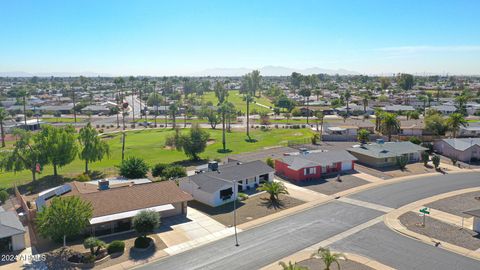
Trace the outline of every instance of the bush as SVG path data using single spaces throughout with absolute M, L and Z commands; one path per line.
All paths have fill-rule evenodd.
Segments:
M 153 177 L 158 177 L 162 175 L 164 171 L 168 166 L 168 164 L 161 163 L 157 163 L 152 169 L 151 172 Z
M 82 182 L 86 182 L 91 181 L 91 177 L 87 174 L 83 173 L 83 174 L 78 175 L 76 178 L 77 181 Z
M 276 167 L 275 166 L 274 160 L 272 158 L 268 157 L 266 160 L 266 164 L 272 168 Z
M 120 173 L 123 176 L 130 179 L 145 178 L 147 173 L 149 169 L 148 165 L 143 159 L 135 157 L 129 157 L 121 163 L 119 167 Z
M 248 199 L 249 197 L 247 194 L 239 192 L 238 194 L 238 198 L 242 201 Z
M 179 165 L 171 165 L 164 169 L 163 173 L 163 177 L 166 179 L 174 179 L 187 176 L 186 170 L 185 167 L 183 167 Z
M 139 237 L 135 239 L 134 246 L 136 248 L 140 248 L 144 249 L 148 247 L 150 245 L 151 239 L 147 237 Z
M 144 237 L 149 233 L 150 233 L 159 226 L 160 222 L 160 214 L 157 212 L 149 210 L 144 210 L 135 215 L 132 221 L 133 227 L 137 233 Z
M 409 138 L 409 141 L 413 143 L 414 144 L 419 145 L 423 142 L 417 137 L 413 137 L 413 136 Z
M 0 204 L 2 204 L 6 202 L 7 199 L 8 201 L 9 196 L 8 192 L 4 190 L 0 190 Z
M 114 240 L 108 245 L 107 249 L 109 254 L 117 253 L 120 252 L 124 252 L 125 247 L 125 243 L 123 241 L 119 240 Z

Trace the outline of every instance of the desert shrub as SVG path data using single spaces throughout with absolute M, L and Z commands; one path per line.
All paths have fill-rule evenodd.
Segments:
M 119 252 L 123 252 L 125 248 L 125 243 L 123 241 L 119 240 L 114 240 L 108 245 L 107 249 L 109 254 L 117 253 Z
M 129 157 L 121 163 L 119 167 L 120 173 L 123 176 L 130 179 L 145 178 L 149 168 L 148 164 L 142 159 L 141 158 L 133 157 Z
M 157 163 L 159 164 L 154 165 L 151 171 L 153 177 L 158 177 L 162 175 L 164 171 L 164 170 L 170 165 L 162 163 Z

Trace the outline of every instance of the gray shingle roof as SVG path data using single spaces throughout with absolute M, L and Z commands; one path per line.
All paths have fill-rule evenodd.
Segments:
M 0 238 L 10 237 L 11 236 L 25 233 L 25 230 L 23 226 L 19 220 L 15 212 L 6 212 L 0 212 Z
M 408 154 L 417 152 L 427 150 L 426 148 L 419 146 L 408 141 L 406 142 L 386 142 L 382 144 L 372 143 L 374 144 L 366 144 L 359 147 L 352 147 L 347 150 L 352 153 L 356 153 L 376 158 L 387 158 L 396 157 L 404 154 Z
M 197 185 L 203 190 L 207 192 L 214 192 L 228 184 L 231 184 L 232 180 L 242 180 L 260 175 L 269 173 L 274 171 L 272 168 L 262 161 L 257 160 L 251 162 L 238 164 L 234 162 L 228 163 L 224 165 L 219 166 L 218 171 L 213 171 L 196 174 L 186 178 L 193 182 Z
M 343 149 L 338 151 L 316 152 L 308 153 L 305 155 L 296 155 L 286 156 L 281 158 L 282 162 L 288 164 L 290 168 L 294 170 L 298 170 L 303 168 L 317 166 L 325 166 L 330 165 L 333 163 L 348 161 L 354 161 L 358 159 Z
M 389 106 L 385 106 L 385 110 L 388 111 L 414 111 L 415 109 L 414 107 L 407 105 L 387 105 Z
M 480 146 L 480 138 L 456 138 L 452 139 L 443 139 L 443 141 L 451 146 L 457 150 L 462 151 L 463 151 L 469 148 L 474 145 L 476 145 Z

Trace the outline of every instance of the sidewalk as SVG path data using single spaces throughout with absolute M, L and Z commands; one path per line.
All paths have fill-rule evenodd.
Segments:
M 445 212 L 437 209 L 432 208 L 428 208 L 430 213 L 428 216 L 432 218 L 436 219 L 440 221 L 454 225 L 472 230 L 473 228 L 473 217 L 467 218 Z M 425 208 L 425 206 L 420 206 L 420 208 Z
M 476 188 L 471 188 L 453 191 L 417 201 L 399 208 L 392 211 L 386 215 L 384 221 L 387 226 L 394 231 L 395 231 L 408 237 L 410 237 L 431 245 L 435 245 L 445 249 L 473 259 L 480 260 L 480 253 L 461 247 L 426 236 L 409 230 L 400 222 L 399 217 L 405 213 L 410 211 L 414 211 L 420 209 L 425 205 L 432 202 L 449 197 L 465 193 L 480 191 L 480 187 L 474 187 Z

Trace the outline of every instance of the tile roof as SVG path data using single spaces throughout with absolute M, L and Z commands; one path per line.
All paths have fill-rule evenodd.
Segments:
M 10 237 L 11 236 L 25 233 L 25 230 L 16 213 L 9 211 L 5 211 L 7 212 L 0 212 L 0 238 Z
M 93 207 L 93 217 L 108 215 L 129 211 L 147 208 L 162 205 L 188 201 L 194 199 L 191 195 L 181 190 L 174 181 L 163 181 L 113 188 L 106 190 L 94 192 L 92 189 L 88 188 L 82 192 L 76 186 L 82 186 L 82 183 L 76 182 L 69 183 L 72 187 L 72 191 L 63 196 L 78 196 L 82 199 L 91 203 Z
M 380 144 L 376 143 L 361 145 L 363 146 L 349 148 L 348 151 L 352 153 L 356 153 L 377 158 L 385 158 L 396 157 L 405 154 L 413 153 L 426 150 L 428 149 L 412 143 L 408 141 L 405 142 L 387 142 Z
M 290 168 L 294 170 L 298 170 L 303 168 L 317 166 L 325 166 L 340 162 L 351 161 L 355 161 L 358 159 L 352 155 L 344 150 L 334 150 L 336 151 L 317 152 L 313 152 L 305 154 L 293 155 L 283 157 L 279 160 L 289 165 Z

